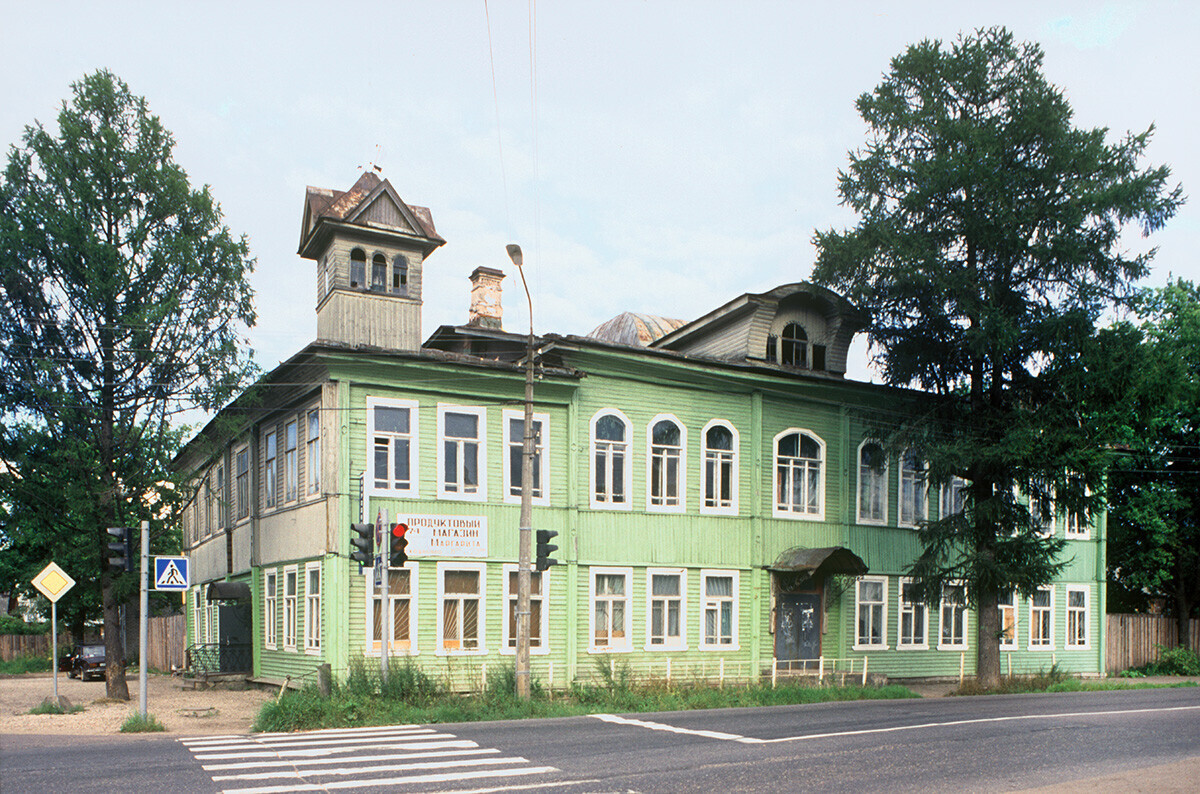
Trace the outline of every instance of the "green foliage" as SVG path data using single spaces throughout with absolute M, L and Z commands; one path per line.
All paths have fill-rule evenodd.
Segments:
M 36 672 L 47 672 L 52 670 L 50 659 L 46 656 L 24 654 L 7 661 L 0 661 L 0 674 L 15 675 Z
M 1159 655 L 1157 660 L 1137 668 L 1131 668 L 1122 672 L 1118 675 L 1131 678 L 1150 676 L 1200 676 L 1200 656 L 1189 648 L 1180 646 L 1170 648 L 1160 645 L 1156 645 Z
M 50 633 L 50 627 L 48 622 L 42 622 L 30 623 L 11 615 L 1 615 L 0 620 L 0 635 L 41 635 Z
M 1089 518 L 1101 509 L 1105 471 L 1117 433 L 1111 408 L 1120 384 L 1093 387 L 1088 368 L 1112 340 L 1098 338 L 1095 328 L 1105 311 L 1127 299 L 1132 281 L 1147 274 L 1152 253 L 1130 256 L 1118 242 L 1122 227 L 1135 222 L 1147 234 L 1163 225 L 1183 202 L 1181 189 L 1168 187 L 1169 168 L 1140 166 L 1153 128 L 1109 144 L 1105 129 L 1076 129 L 1066 97 L 1042 74 L 1043 54 L 1036 44 L 1016 44 L 1008 30 L 993 28 L 960 37 L 952 45 L 924 40 L 893 59 L 882 83 L 856 103 L 868 129 L 867 143 L 839 174 L 839 195 L 860 219 L 853 230 L 816 232 L 814 280 L 841 292 L 866 313 L 869 338 L 887 383 L 932 391 L 919 416 L 878 417 L 874 434 L 923 457 L 933 490 L 957 477 L 965 480 L 963 513 L 928 522 L 919 529 L 923 552 L 911 570 L 920 598 L 936 604 L 946 583 L 963 580 L 970 603 L 980 608 L 980 625 L 995 624 L 997 596 L 1016 588 L 1025 596 L 1062 570 L 1064 541 L 1041 536 L 1040 527 L 1052 517 L 1052 505 Z M 977 644 L 981 675 L 994 682 L 999 673 L 998 626 Z
M 33 714 L 57 714 L 78 713 L 85 710 L 83 706 L 79 705 L 72 705 L 69 710 L 64 710 L 60 704 L 49 698 L 44 701 L 30 710 L 26 713 Z
M 166 731 L 166 727 L 152 714 L 148 714 L 143 718 L 140 713 L 134 712 L 124 721 L 119 730 L 124 733 L 157 732 L 162 732 Z

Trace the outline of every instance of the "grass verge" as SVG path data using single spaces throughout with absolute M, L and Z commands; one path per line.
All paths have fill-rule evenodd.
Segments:
M 47 700 L 29 710 L 27 713 L 32 714 L 57 714 L 78 713 L 84 711 L 84 707 L 80 705 L 72 705 L 69 710 L 65 710 L 57 703 L 50 699 Z
M 378 674 L 355 664 L 344 682 L 335 682 L 330 698 L 322 697 L 315 687 L 284 692 L 279 699 L 264 704 L 255 721 L 253 730 L 275 732 L 403 723 L 442 723 L 572 716 L 609 712 L 648 712 L 775 705 L 871 699 L 919 698 L 904 686 L 852 686 L 836 687 L 797 683 L 720 688 L 663 683 L 633 684 L 626 675 L 607 676 L 596 684 L 575 684 L 565 692 L 548 693 L 534 681 L 530 699 L 518 699 L 515 694 L 515 673 L 510 667 L 490 675 L 486 692 L 468 696 L 445 690 L 413 664 L 402 664 L 393 669 L 385 685 L 381 685 Z
M 1111 679 L 1084 680 L 1067 674 L 1054 665 L 1049 670 L 1029 675 L 1016 675 L 1002 677 L 999 686 L 992 688 L 986 688 L 973 681 L 965 682 L 951 694 L 958 696 L 966 696 L 1004 694 L 1018 694 L 1055 692 L 1113 691 L 1113 690 L 1182 687 L 1197 686 L 1193 681 L 1167 685 L 1130 683 Z
M 147 732 L 162 732 L 166 731 L 165 726 L 152 714 L 147 714 L 144 719 L 139 712 L 133 712 L 125 721 L 121 726 L 119 730 L 126 733 Z
M 35 672 L 49 672 L 51 668 L 49 657 L 25 654 L 8 661 L 0 661 L 0 674 L 17 675 Z

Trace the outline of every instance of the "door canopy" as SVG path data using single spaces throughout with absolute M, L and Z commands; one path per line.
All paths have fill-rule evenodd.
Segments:
M 839 547 L 814 548 L 794 547 L 782 553 L 768 569 L 777 572 L 789 572 L 806 574 L 814 579 L 836 574 L 858 576 L 868 573 L 868 567 L 863 560 L 847 548 Z

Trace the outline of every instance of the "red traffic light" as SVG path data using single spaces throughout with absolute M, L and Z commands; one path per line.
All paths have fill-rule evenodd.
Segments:
M 395 538 L 403 538 L 408 530 L 408 525 L 405 523 L 397 523 L 392 526 L 392 533 Z
M 406 553 L 406 549 L 408 542 L 405 536 L 408 529 L 407 523 L 398 523 L 393 525 L 391 529 L 390 554 L 390 566 L 394 568 L 403 567 L 408 558 Z

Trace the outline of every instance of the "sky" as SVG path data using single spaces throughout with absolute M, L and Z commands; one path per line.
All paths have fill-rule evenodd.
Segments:
M 1045 50 L 1044 74 L 1069 98 L 1078 127 L 1108 127 L 1111 139 L 1157 125 L 1145 164 L 1167 164 L 1187 194 L 1200 186 L 1200 2 L 844 2 L 513 2 L 474 0 L 359 2 L 22 2 L 0 0 L 0 142 L 7 150 L 36 119 L 51 129 L 72 82 L 102 67 L 120 76 L 176 136 L 175 156 L 195 185 L 209 185 L 232 232 L 246 235 L 257 262 L 252 278 L 259 321 L 249 334 L 257 362 L 268 370 L 316 338 L 316 264 L 296 256 L 306 186 L 349 189 L 365 168 L 379 167 L 407 203 L 428 207 L 445 244 L 425 261 L 423 332 L 467 321 L 470 273 L 480 264 L 508 272 L 503 296 L 507 331 L 529 330 L 525 297 L 504 245 L 522 245 L 538 333 L 584 334 L 624 310 L 691 320 L 740 295 L 808 278 L 814 261 L 813 230 L 852 227 L 856 217 L 838 202 L 836 175 L 866 136 L 853 102 L 879 84 L 892 58 L 922 39 L 954 40 L 959 33 L 1000 24 Z M 1162 285 L 1170 276 L 1200 280 L 1200 200 L 1195 200 L 1148 241 L 1132 231 L 1121 242 L 1130 252 L 1159 248 L 1147 285 Z M 864 341 L 851 350 L 850 377 L 874 378 Z

